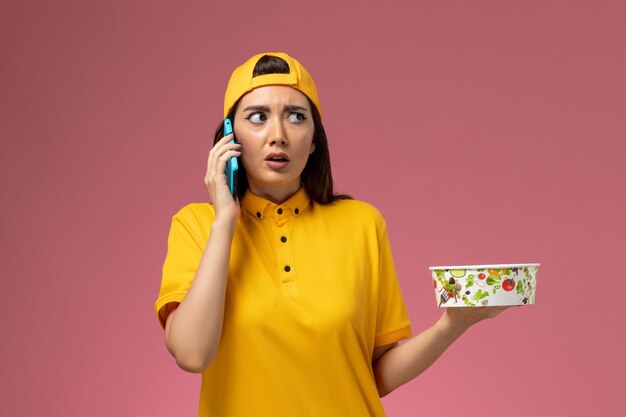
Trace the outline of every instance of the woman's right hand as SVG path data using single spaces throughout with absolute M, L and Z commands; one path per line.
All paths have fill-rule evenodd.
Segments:
M 239 203 L 232 196 L 229 189 L 225 173 L 226 162 L 232 157 L 240 157 L 241 144 L 237 143 L 229 143 L 233 138 L 232 133 L 220 139 L 213 147 L 209 153 L 206 174 L 204 180 L 214 207 L 217 221 L 221 219 L 235 225 L 239 215 Z

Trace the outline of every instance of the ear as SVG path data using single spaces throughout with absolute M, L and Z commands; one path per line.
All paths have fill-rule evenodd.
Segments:
M 316 145 L 315 147 L 315 143 L 312 142 L 311 144 L 311 148 L 309 154 L 311 154 L 315 151 Z

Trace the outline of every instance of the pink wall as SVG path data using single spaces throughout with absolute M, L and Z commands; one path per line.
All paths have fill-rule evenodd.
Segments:
M 487 416 L 618 416 L 624 411 L 625 339 L 622 294 L 626 228 L 625 119 L 626 110 L 624 2 L 616 1 L 364 1 L 168 2 L 118 1 L 6 2 L 0 7 L 1 269 L 3 309 L 0 324 L 0 414 L 7 416 L 194 416 L 200 377 L 179 371 L 167 352 L 152 308 L 158 289 L 171 214 L 188 202 L 208 199 L 202 181 L 211 133 L 221 117 L 222 96 L 230 70 L 252 54 L 264 50 L 285 50 L 300 59 L 316 77 L 324 110 L 338 190 L 377 205 L 387 218 L 399 276 L 415 331 L 430 326 L 441 312 L 434 304 L 428 265 L 454 263 L 541 262 L 537 305 L 512 310 L 469 331 L 427 373 L 383 399 L 390 416 L 442 415 Z

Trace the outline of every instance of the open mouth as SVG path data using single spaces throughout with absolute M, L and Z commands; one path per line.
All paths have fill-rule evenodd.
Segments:
M 287 162 L 290 160 L 289 159 L 286 154 L 280 153 L 278 154 L 272 154 L 268 155 L 265 160 L 267 161 L 276 162 Z

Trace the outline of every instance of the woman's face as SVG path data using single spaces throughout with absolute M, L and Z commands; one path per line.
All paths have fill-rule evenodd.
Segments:
M 282 203 L 300 188 L 300 176 L 306 164 L 309 155 L 314 149 L 313 139 L 314 125 L 309 101 L 303 93 L 288 86 L 264 86 L 251 91 L 241 98 L 235 116 L 234 128 L 237 141 L 242 144 L 240 159 L 246 170 L 249 186 L 252 192 L 277 203 Z

